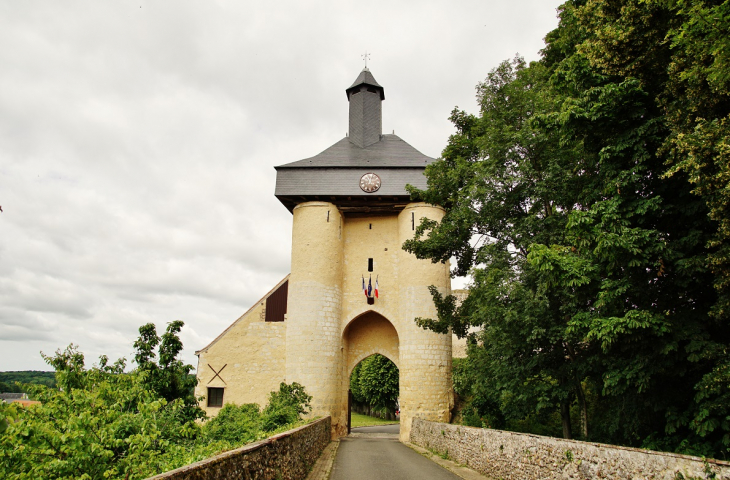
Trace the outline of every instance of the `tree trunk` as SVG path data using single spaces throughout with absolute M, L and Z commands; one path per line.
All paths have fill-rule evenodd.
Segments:
M 572 439 L 572 431 L 570 415 L 570 408 L 568 399 L 561 402 L 560 407 L 560 411 L 562 423 L 563 431 L 563 437 L 566 439 Z
M 580 410 L 581 430 L 581 434 L 584 440 L 588 440 L 588 419 L 587 404 L 584 392 L 581 384 L 578 380 L 576 383 L 576 393 Z

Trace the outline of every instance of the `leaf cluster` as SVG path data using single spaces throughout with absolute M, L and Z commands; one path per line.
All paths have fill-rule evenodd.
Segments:
M 396 405 L 399 393 L 399 371 L 396 365 L 384 355 L 375 354 L 366 358 L 355 367 L 350 377 L 350 389 L 356 402 L 378 408 L 393 411 Z
M 470 296 L 462 303 L 431 288 L 438 318 L 415 320 L 423 328 L 470 337 L 469 361 L 454 376 L 459 388 L 470 401 L 469 420 L 487 425 L 524 425 L 525 419 L 549 426 L 557 414 L 564 437 L 572 436 L 572 425 L 580 424 L 580 437 L 628 445 L 657 444 L 687 452 L 689 444 L 719 456 L 729 453 L 730 386 L 725 369 L 730 331 L 726 323 L 730 290 L 728 201 L 730 100 L 727 87 L 730 77 L 729 2 L 713 1 L 653 0 L 574 0 L 561 5 L 559 27 L 547 35 L 541 61 L 528 64 L 518 57 L 498 65 L 477 88 L 478 116 L 455 109 L 450 117 L 456 129 L 439 161 L 427 166 L 428 189 L 410 189 L 412 197 L 445 208 L 442 222 L 424 221 L 403 248 L 419 257 L 438 261 L 457 260 L 453 275 L 472 274 Z
M 179 334 L 184 324 L 178 320 L 168 323 L 165 333 L 161 337 L 157 335 L 156 328 L 152 322 L 139 327 L 139 338 L 133 343 L 136 351 L 134 359 L 138 366 L 138 370 L 146 373 L 145 378 L 150 388 L 163 398 L 169 402 L 180 398 L 185 406 L 182 412 L 183 420 L 195 420 L 206 416 L 198 404 L 193 392 L 198 381 L 192 373 L 193 366 L 182 362 L 179 357 L 183 347 Z
M 126 374 L 124 358 L 109 365 L 108 357 L 102 356 L 96 366 L 86 367 L 83 353 L 73 344 L 43 359 L 56 369 L 57 387 L 27 384 L 22 387 L 41 403 L 24 408 L 16 403 L 0 403 L 0 479 L 54 478 L 65 479 L 139 479 L 165 472 L 262 438 L 290 427 L 309 411 L 311 398 L 300 384 L 281 384 L 279 390 L 271 393 L 269 403 L 262 412 L 256 404 L 224 406 L 217 417 L 203 423 L 195 422 L 200 415 L 192 415 L 185 377 L 163 383 L 173 375 L 186 376 L 190 370 L 176 359 L 181 345 L 177 336 L 181 324 L 175 324 L 168 328 L 168 336 L 158 340 L 151 325 L 142 326 L 137 343 L 139 368 Z M 152 364 L 153 347 L 159 344 L 161 364 Z M 171 393 L 170 384 L 177 385 L 179 396 L 169 400 L 162 395 Z
M 8 371 L 4 372 L 0 372 L 0 392 L 13 393 L 28 393 L 23 386 L 25 384 L 41 384 L 51 387 L 55 387 L 55 373 L 43 371 Z

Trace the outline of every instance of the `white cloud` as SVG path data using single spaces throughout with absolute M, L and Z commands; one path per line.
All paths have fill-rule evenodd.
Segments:
M 0 370 L 47 368 L 37 351 L 49 353 L 72 342 L 80 345 L 91 364 L 99 354 L 130 359 L 138 326 L 151 321 L 162 331 L 169 320 L 184 320 L 185 361 L 195 364 L 193 352 L 208 343 L 288 272 L 292 215 L 274 198 L 275 166 L 315 155 L 342 137 L 347 129 L 347 105 L 344 92 L 362 68 L 361 53 L 371 51 L 370 68 L 385 89 L 384 132 L 393 131 L 427 155 L 438 156 L 452 131 L 447 118 L 455 106 L 475 111 L 474 86 L 502 60 L 520 53 L 535 60 L 544 35 L 558 23 L 554 13 L 559 1 L 383 1 L 247 2 L 171 0 L 45 1 L 0 3 L 0 204 L 5 212 L 0 214 Z

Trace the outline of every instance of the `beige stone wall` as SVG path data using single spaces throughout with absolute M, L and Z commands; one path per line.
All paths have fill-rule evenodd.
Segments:
M 716 460 L 705 461 L 697 457 L 608 445 L 534 435 L 416 420 L 411 431 L 410 442 L 438 453 L 484 474 L 489 478 L 509 480 L 539 480 L 576 478 L 588 480 L 597 479 L 626 479 L 657 480 L 702 479 L 710 478 L 730 480 L 730 463 Z
M 224 403 L 257 403 L 263 407 L 268 401 L 268 393 L 278 389 L 279 385 L 285 378 L 285 362 L 287 322 L 264 322 L 265 299 L 280 285 L 283 281 L 236 321 L 208 346 L 198 352 L 197 385 L 195 392 L 196 396 L 207 396 L 207 387 L 224 387 Z M 215 407 L 207 407 L 207 399 L 199 403 L 209 416 L 215 416 L 221 408 Z M 221 374 L 217 377 L 211 367 Z
M 367 312 L 350 323 L 343 335 L 346 361 L 344 365 L 346 378 L 349 379 L 349 375 L 357 364 L 373 354 L 379 353 L 387 357 L 397 366 L 399 365 L 399 342 L 397 332 L 391 323 L 384 317 L 374 312 Z
M 444 295 L 450 293 L 449 265 L 417 259 L 400 248 L 404 241 L 411 238 L 422 217 L 440 220 L 444 210 L 423 203 L 409 204 L 400 213 L 374 215 L 354 214 L 342 215 L 334 204 L 326 202 L 307 202 L 297 206 L 293 213 L 292 248 L 292 267 L 289 284 L 287 321 L 276 330 L 254 325 L 258 306 L 247 314 L 252 319 L 238 322 L 200 355 L 199 378 L 204 380 L 199 387 L 217 386 L 218 379 L 207 383 L 214 373 L 206 370 L 208 361 L 216 369 L 233 358 L 239 358 L 248 368 L 242 376 L 235 378 L 236 388 L 228 381 L 227 399 L 240 403 L 254 401 L 265 404 L 265 395 L 281 381 L 301 383 L 312 397 L 312 416 L 332 415 L 333 436 L 346 434 L 347 398 L 350 373 L 356 364 L 373 353 L 381 353 L 398 364 L 400 376 L 401 437 L 407 440 L 413 416 L 447 422 L 453 402 L 451 373 L 452 337 L 420 329 L 414 322 L 415 317 L 435 317 L 436 313 L 428 287 L 435 284 Z M 379 280 L 379 298 L 370 306 L 362 290 L 362 279 L 369 280 L 368 258 L 373 258 L 372 284 Z M 258 360 L 264 344 L 270 356 L 274 339 L 280 343 L 267 379 Z
M 412 219 L 418 224 L 422 216 L 438 220 L 443 216 L 443 210 L 424 204 L 411 204 L 398 214 L 386 215 L 341 214 L 334 205 L 324 202 L 310 202 L 297 206 L 294 211 L 292 258 L 287 335 L 287 382 L 300 381 L 314 398 L 312 415 L 333 415 L 333 435 L 345 434 L 349 376 L 356 363 L 376 352 L 393 359 L 400 369 L 402 435 L 407 438 L 410 419 L 415 415 L 434 420 L 447 420 L 453 401 L 451 381 L 451 337 L 422 330 L 412 320 L 417 316 L 435 316 L 435 311 L 428 286 L 436 284 L 445 294 L 450 291 L 449 266 L 419 260 L 401 249 L 402 243 L 414 235 Z M 368 305 L 362 290 L 362 279 L 369 280 L 371 275 L 373 287 L 378 278 L 380 296 L 373 305 Z M 373 273 L 368 272 L 368 258 L 373 258 Z M 334 324 L 336 335 L 331 331 Z
M 400 437 L 403 441 L 409 437 L 412 419 L 417 417 L 435 421 L 448 421 L 450 410 L 453 405 L 453 394 L 451 373 L 452 361 L 452 335 L 438 334 L 418 327 L 413 320 L 417 317 L 435 318 L 436 312 L 428 286 L 435 285 L 442 294 L 450 294 L 449 264 L 435 264 L 427 260 L 417 260 L 414 255 L 399 249 L 400 316 L 404 327 L 400 333 L 401 357 L 400 384 L 401 421 Z M 412 220 L 418 225 L 422 216 L 439 221 L 443 216 L 443 210 L 422 203 L 408 205 L 398 216 L 400 245 L 414 235 Z
M 305 480 L 319 457 L 330 442 L 331 425 L 329 416 L 312 423 L 218 455 L 150 478 L 147 480 L 231 480 L 246 479 L 269 480 Z
M 312 397 L 312 416 L 326 416 L 339 408 L 339 392 L 341 381 L 342 342 L 340 329 L 342 294 L 343 248 L 343 219 L 335 205 L 325 202 L 306 202 L 295 207 L 293 214 L 292 249 L 292 262 L 289 289 L 287 331 L 286 382 L 300 382 Z M 333 428 L 338 429 L 337 421 L 333 421 Z

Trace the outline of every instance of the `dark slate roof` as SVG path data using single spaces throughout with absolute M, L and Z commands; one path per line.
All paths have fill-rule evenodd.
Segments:
M 363 84 L 373 86 L 378 88 L 380 93 L 381 100 L 384 100 L 384 88 L 376 82 L 372 74 L 366 66 L 360 73 L 355 81 L 346 91 L 349 100 L 349 94 L 350 90 L 358 86 Z
M 316 156 L 276 167 L 276 170 L 291 168 L 373 168 L 377 167 L 386 168 L 411 168 L 418 167 L 423 168 L 436 160 L 423 154 L 394 134 L 382 135 L 381 141 L 364 148 L 356 146 L 346 137 L 333 145 Z
M 351 168 L 347 169 L 327 168 L 308 168 L 306 169 L 286 169 L 278 172 L 275 193 L 276 197 L 289 196 L 349 196 L 362 197 L 399 196 L 408 198 L 410 196 L 404 188 L 407 183 L 424 190 L 427 186 L 427 181 L 423 169 L 413 168 Z M 381 185 L 378 191 L 371 193 L 364 193 L 359 186 L 360 178 L 367 173 L 373 173 L 379 176 L 381 180 Z

